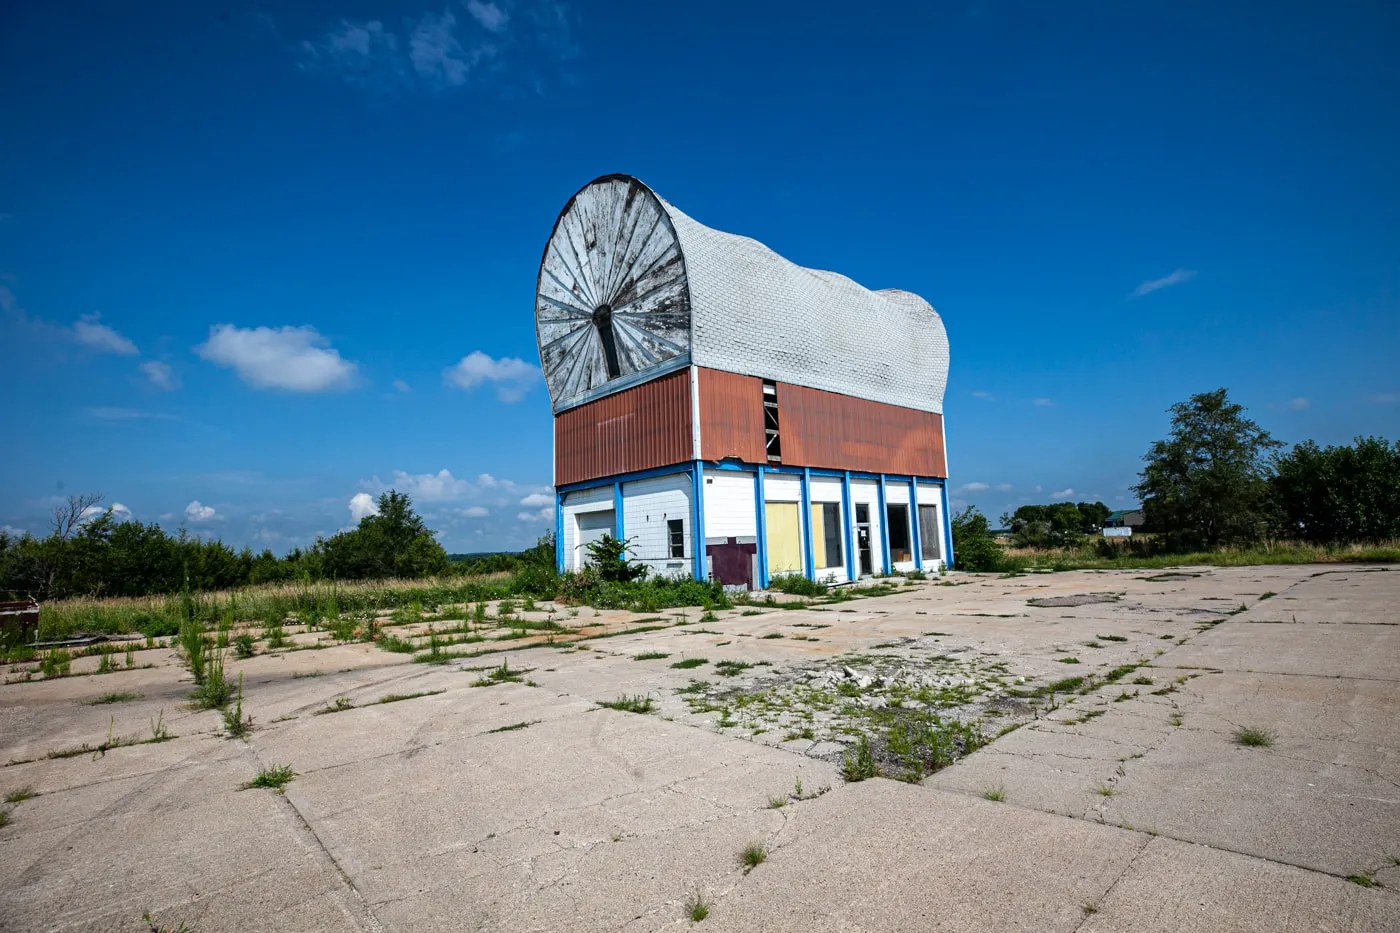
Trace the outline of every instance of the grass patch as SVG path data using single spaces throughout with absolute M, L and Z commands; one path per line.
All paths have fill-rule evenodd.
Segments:
M 384 704 L 397 702 L 445 693 L 444 689 L 423 691 L 405 694 L 389 694 L 375 702 L 379 704 Z
M 772 632 L 761 636 L 760 635 L 761 639 L 781 639 L 785 637 L 781 632 Z
M 1276 735 L 1273 731 L 1255 728 L 1240 728 L 1235 732 L 1234 737 L 1236 744 L 1247 747 L 1271 747 L 1276 739 Z
M 1104 678 L 1106 683 L 1114 683 L 1138 669 L 1142 665 L 1134 663 L 1117 667 L 1108 672 Z
M 332 703 L 320 709 L 315 711 L 315 715 L 321 715 L 348 711 L 356 708 L 354 704 L 349 698 L 343 697 L 339 697 Z
M 532 669 L 524 669 L 513 671 L 508 667 L 508 659 L 505 659 L 500 666 L 492 669 L 486 674 L 472 683 L 472 687 L 487 687 L 505 683 L 524 683 L 523 674 L 529 673 Z
M 658 651 L 648 651 L 632 656 L 633 661 L 661 660 L 669 657 L 670 653 Z
M 752 668 L 754 665 L 748 662 L 738 661 L 726 660 L 715 663 L 715 673 L 720 676 L 731 677 L 736 676 L 745 670 Z
M 708 663 L 708 658 L 687 658 L 671 664 L 670 667 L 674 669 L 693 669 L 704 665 Z
M 1375 880 L 1373 872 L 1364 872 L 1347 876 L 1346 880 L 1350 882 L 1366 888 L 1383 887 L 1380 883 Z
M 30 785 L 5 794 L 5 803 L 10 804 L 17 804 L 34 797 L 39 796 Z
M 1114 635 L 1096 635 L 1095 638 L 1102 641 L 1117 642 L 1127 642 L 1128 638 L 1124 636 Z
M 256 777 L 241 785 L 240 790 L 259 788 L 271 789 L 280 791 L 298 775 L 289 765 L 277 765 L 259 771 Z
M 847 751 L 844 757 L 841 771 L 843 779 L 851 783 L 858 782 L 872 778 L 876 775 L 876 767 L 872 750 L 868 738 L 862 734 L 858 739 L 856 747 L 853 751 Z
M 1277 595 L 1274 591 L 1266 591 L 1259 596 L 1259 599 L 1262 601 L 1273 597 Z
M 109 692 L 91 700 L 86 701 L 86 705 L 99 705 L 112 704 L 132 701 L 144 698 L 144 694 L 137 692 Z
M 1073 656 L 1067 656 L 1055 659 L 1060 663 L 1067 664 L 1077 664 L 1081 663 L 1077 657 Z
M 1106 797 L 1111 797 L 1116 795 L 1116 791 L 1111 787 L 1104 785 L 1100 785 L 1096 787 L 1095 792 L 1101 796 Z
M 599 701 L 599 706 L 610 709 L 635 713 L 648 713 L 654 709 L 656 703 L 649 697 L 638 695 L 624 695 L 613 701 Z
M 1074 677 L 1066 678 L 1052 682 L 1046 688 L 1046 692 L 1053 693 L 1071 692 L 1079 689 L 1085 685 L 1085 678 L 1081 676 Z
M 983 794 L 984 798 L 990 801 L 997 802 L 1004 802 L 1006 798 L 1005 789 L 1001 785 L 987 789 Z
M 540 720 L 534 720 L 532 721 L 523 721 L 488 730 L 486 734 L 492 734 L 509 732 L 522 730 L 542 721 Z
M 692 922 L 700 922 L 707 918 L 711 909 L 709 904 L 701 892 L 697 890 L 687 898 L 684 906 L 685 914 Z
M 765 862 L 768 856 L 767 849 L 760 843 L 750 843 L 739 853 L 739 862 L 747 872 Z

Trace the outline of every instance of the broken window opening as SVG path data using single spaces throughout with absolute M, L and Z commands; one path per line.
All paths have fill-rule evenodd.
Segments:
M 605 303 L 598 306 L 593 313 L 592 322 L 598 334 L 603 351 L 607 373 L 609 379 L 616 378 L 620 375 L 620 367 L 612 318 L 613 310 L 610 304 Z
M 779 417 L 776 384 L 773 380 L 764 380 L 762 384 L 767 461 L 781 463 L 782 459 L 779 429 Z

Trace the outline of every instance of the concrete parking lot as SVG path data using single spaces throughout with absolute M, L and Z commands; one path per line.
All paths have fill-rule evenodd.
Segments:
M 189 709 L 190 676 L 172 649 L 143 650 L 132 669 L 88 675 L 93 658 L 74 661 L 74 676 L 0 686 L 0 794 L 19 793 L 0 832 L 0 930 L 138 930 L 187 928 L 195 931 L 682 930 L 697 901 L 709 908 L 700 930 L 1400 931 L 1400 569 L 1329 565 L 948 577 L 905 584 L 890 595 L 800 608 L 738 607 L 706 617 L 694 609 L 643 619 L 624 613 L 557 615 L 565 626 L 597 625 L 597 635 L 426 665 L 370 644 L 302 639 L 316 650 L 266 652 L 235 663 L 254 730 L 243 740 L 223 737 L 219 712 Z M 988 740 L 947 767 L 922 769 L 892 741 L 873 743 L 881 776 L 850 783 L 842 777 L 860 731 L 931 710 L 941 724 L 974 725 Z M 277 764 L 297 772 L 283 791 L 239 786 Z M 739 853 L 758 845 L 767 859 L 746 867 Z M 624 699 L 646 713 L 600 707 Z

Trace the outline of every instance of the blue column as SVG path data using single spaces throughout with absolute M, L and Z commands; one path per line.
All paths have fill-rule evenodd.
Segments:
M 889 543 L 888 514 L 886 506 L 886 482 L 884 474 L 879 476 L 878 493 L 879 525 L 881 532 L 881 549 L 883 564 L 883 573 L 887 575 L 892 573 L 892 567 Z
M 706 579 L 706 565 L 703 494 L 704 484 L 703 465 L 702 461 L 697 460 L 692 463 L 693 491 L 693 506 L 694 516 L 692 526 L 692 540 L 694 551 L 694 578 L 702 581 Z
M 918 490 L 918 482 L 917 477 L 911 475 L 910 490 L 910 525 L 912 540 L 912 547 L 916 568 L 922 571 L 924 567 L 922 555 L 921 533 L 919 521 Z
M 812 580 L 816 580 L 816 570 L 814 561 L 813 540 L 813 530 L 811 524 L 810 469 L 805 467 L 800 478 L 801 526 L 803 533 L 805 575 Z
M 564 494 L 556 492 L 555 527 L 555 536 L 556 540 L 555 549 L 556 567 L 558 572 L 563 573 L 565 569 L 565 560 L 563 526 L 564 511 L 563 510 Z
M 756 515 L 758 575 L 756 583 L 759 589 L 767 589 L 769 581 L 766 540 L 765 473 L 765 467 L 761 465 L 757 468 L 756 479 Z
M 943 530 L 946 544 L 945 555 L 945 566 L 950 569 L 954 566 L 954 558 L 951 525 L 951 516 L 949 512 L 949 504 L 946 486 L 946 480 L 941 484 L 942 514 Z
M 622 489 L 622 482 L 614 482 L 614 500 L 615 522 L 614 536 L 619 540 L 625 540 L 624 503 Z
M 843 515 L 842 519 L 846 570 L 848 581 L 856 581 L 855 552 L 856 545 L 855 538 L 855 529 L 851 503 L 851 482 L 850 471 L 845 471 L 842 480 L 842 507 Z

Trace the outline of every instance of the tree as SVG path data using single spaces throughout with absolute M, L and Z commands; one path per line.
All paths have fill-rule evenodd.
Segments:
M 626 555 L 634 539 L 618 539 L 607 533 L 586 545 L 588 560 L 596 569 L 599 579 L 605 582 L 629 582 L 645 577 L 648 571 L 647 565 L 631 562 Z
M 954 565 L 959 569 L 975 572 L 996 571 L 1002 568 L 1004 560 L 1003 550 L 997 543 L 986 518 L 976 507 L 970 505 L 954 515 L 951 521 Z
M 1320 447 L 1310 440 L 1274 457 L 1269 485 L 1276 530 L 1280 535 L 1320 544 L 1386 541 L 1400 536 L 1400 441 L 1393 445 L 1381 437 L 1357 437 L 1352 445 Z
M 1014 545 L 1018 547 L 1037 548 L 1074 547 L 1082 543 L 1084 519 L 1078 507 L 1072 503 L 1065 502 L 1048 505 L 1028 505 L 1019 507 L 1013 514 L 1001 516 L 1001 523 L 1012 533 Z
M 312 565 L 319 564 L 320 575 L 354 579 L 392 577 L 409 578 L 441 573 L 447 569 L 448 559 L 444 549 L 414 510 L 410 496 L 391 489 L 380 495 L 378 502 L 378 513 L 362 518 L 357 528 L 318 541 L 311 556 Z
M 1097 501 L 1092 503 L 1086 502 L 1077 503 L 1076 506 L 1081 518 L 1080 530 L 1085 534 L 1094 534 L 1100 531 L 1112 512 L 1104 503 Z
M 1144 459 L 1146 465 L 1134 490 L 1142 501 L 1148 525 L 1165 533 L 1172 547 L 1212 547 L 1254 540 L 1267 516 L 1267 452 L 1282 445 L 1244 414 L 1245 408 L 1229 401 L 1225 388 L 1216 391 L 1194 395 L 1190 400 L 1171 406 L 1172 428 L 1169 438 L 1153 443 Z

